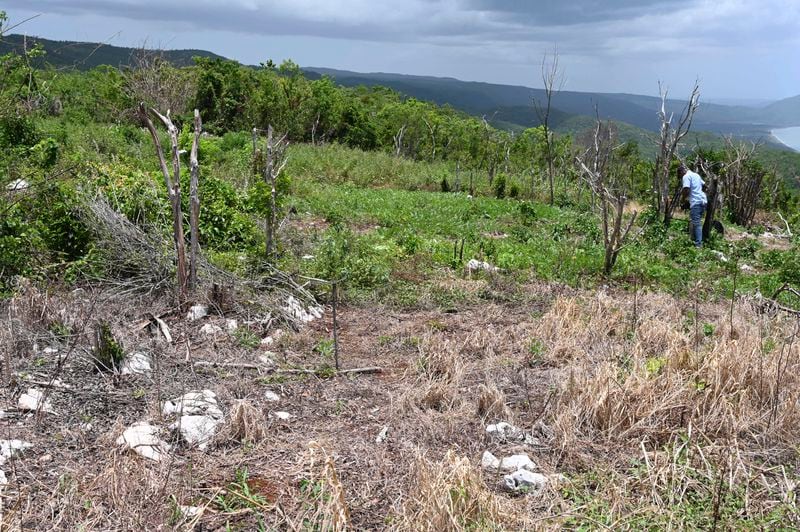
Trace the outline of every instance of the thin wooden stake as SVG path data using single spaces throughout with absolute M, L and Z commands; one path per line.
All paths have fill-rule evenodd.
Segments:
M 333 324 L 334 346 L 334 351 L 335 367 L 338 372 L 339 370 L 339 356 L 338 333 L 337 313 L 338 293 L 338 281 L 332 281 L 332 295 L 333 299 L 332 306 Z
M 190 261 L 189 284 L 190 290 L 194 291 L 197 286 L 197 265 L 199 249 L 199 215 L 200 205 L 198 189 L 199 183 L 199 170 L 198 151 L 199 139 L 202 129 L 202 125 L 199 110 L 195 108 L 194 113 L 194 136 L 190 156 Z

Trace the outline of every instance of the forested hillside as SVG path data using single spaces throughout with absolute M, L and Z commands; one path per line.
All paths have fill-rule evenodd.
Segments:
M 88 68 L 100 49 L 58 59 L 82 68 L 55 68 L 43 46 L 0 53 L 0 345 L 3 349 L 0 472 L 4 519 L 21 529 L 152 530 L 290 530 L 789 529 L 800 525 L 797 505 L 800 365 L 800 216 L 791 157 L 775 167 L 750 143 L 697 133 L 687 126 L 698 102 L 694 96 L 646 136 L 632 126 L 555 111 L 543 125 L 496 127 L 462 101 L 440 106 L 436 78 L 416 97 L 384 86 L 345 86 L 340 78 L 308 74 L 291 61 L 250 67 L 207 54 L 184 60 L 143 51 Z M 699 172 L 709 185 L 702 248 L 690 241 L 678 172 L 681 162 Z M 527 100 L 500 122 L 533 112 Z M 476 106 L 490 94 L 469 94 Z

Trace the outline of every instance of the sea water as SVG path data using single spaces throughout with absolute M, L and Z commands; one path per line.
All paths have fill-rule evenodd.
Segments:
M 800 152 L 800 127 L 788 127 L 790 128 L 772 129 L 771 134 L 783 144 L 791 148 L 796 151 Z

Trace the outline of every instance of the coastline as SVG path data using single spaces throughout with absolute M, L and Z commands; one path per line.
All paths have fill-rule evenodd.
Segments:
M 776 141 L 794 152 L 800 152 L 800 127 L 793 127 L 789 128 L 781 128 L 770 130 L 770 136 Z M 790 135 L 788 139 L 786 135 L 781 136 L 777 133 L 788 131 L 787 130 L 795 131 L 796 133 L 794 137 Z

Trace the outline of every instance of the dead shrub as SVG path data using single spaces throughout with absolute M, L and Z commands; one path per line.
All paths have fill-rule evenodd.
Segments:
M 256 444 L 266 439 L 267 435 L 266 427 L 267 423 L 262 411 L 253 406 L 249 401 L 241 400 L 234 403 L 232 407 L 223 430 L 220 431 L 218 438 L 222 441 L 236 441 L 244 444 L 248 443 L 252 444 Z
M 477 415 L 484 420 L 490 419 L 499 421 L 500 420 L 509 421 L 511 414 L 506 402 L 505 395 L 496 386 L 492 385 L 481 384 L 478 389 L 477 401 Z

